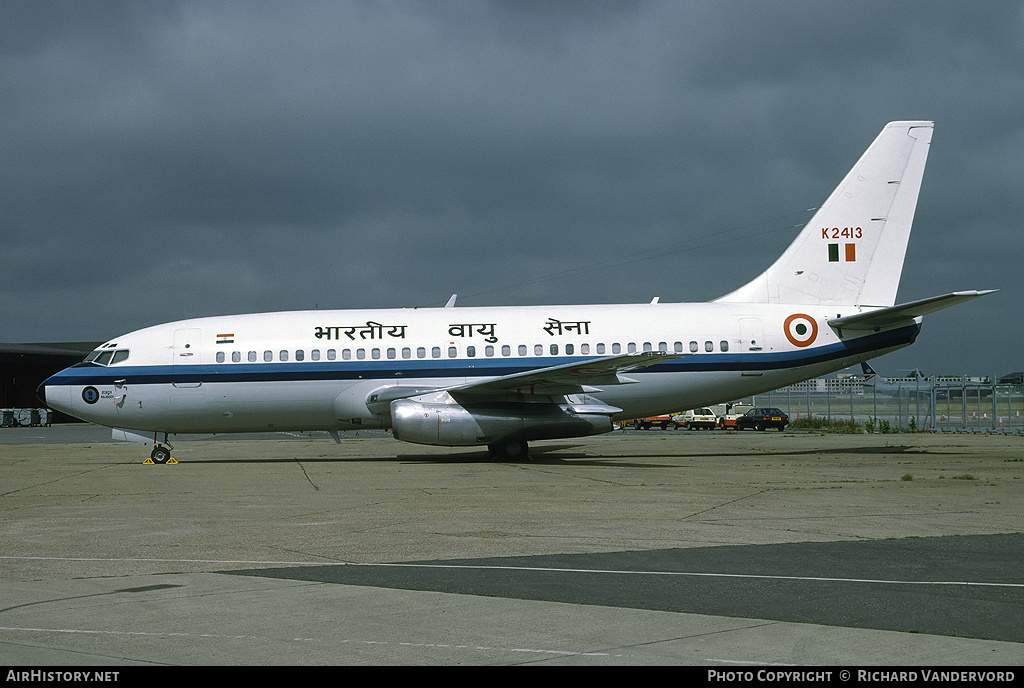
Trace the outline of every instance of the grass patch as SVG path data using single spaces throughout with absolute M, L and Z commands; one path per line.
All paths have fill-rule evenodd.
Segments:
M 853 420 L 822 417 L 812 417 L 799 418 L 789 424 L 788 429 L 795 430 L 818 430 L 826 432 L 845 433 L 863 433 L 865 430 L 865 426 L 859 425 Z

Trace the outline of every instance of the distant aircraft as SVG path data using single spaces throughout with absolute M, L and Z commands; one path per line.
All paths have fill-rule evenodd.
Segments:
M 913 395 L 930 396 L 933 385 L 932 380 L 924 376 L 920 370 L 914 369 L 907 377 L 897 378 L 895 383 L 892 378 L 886 378 L 877 374 L 867 362 L 862 362 L 861 366 L 864 378 L 862 384 L 867 388 L 872 388 L 877 393 L 888 395 Z
M 895 378 L 887 378 L 877 374 L 865 361 L 861 365 L 864 376 L 863 387 L 874 390 L 875 394 L 929 397 L 931 397 L 933 389 L 940 398 L 978 397 L 989 397 L 993 394 L 992 384 L 973 380 L 969 381 L 951 377 L 942 378 L 926 377 L 919 369 L 911 370 L 907 376 Z
M 743 398 L 835 371 L 911 344 L 918 335 L 923 315 L 989 293 L 965 290 L 894 306 L 933 128 L 931 121 L 890 122 L 784 253 L 765 272 L 738 289 L 709 303 L 667 303 L 458 308 L 452 298 L 444 308 L 281 312 L 192 319 L 142 329 L 108 340 L 81 363 L 52 376 L 39 386 L 49 406 L 86 420 L 115 428 L 115 436 L 154 443 L 152 460 L 168 461 L 170 434 L 326 430 L 338 441 L 337 430 L 389 427 L 398 440 L 429 445 L 458 446 L 485 445 L 502 460 L 527 457 L 528 441 L 584 436 L 611 431 L 615 420 L 647 417 Z

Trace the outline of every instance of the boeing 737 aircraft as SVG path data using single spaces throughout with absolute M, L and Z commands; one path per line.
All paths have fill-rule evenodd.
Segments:
M 747 397 L 847 367 L 914 343 L 924 315 L 990 292 L 964 291 L 894 305 L 933 129 L 931 121 L 889 123 L 779 259 L 751 282 L 711 302 L 460 308 L 452 300 L 442 308 L 281 312 L 192 319 L 155 326 L 116 337 L 92 352 L 84 361 L 47 379 L 40 388 L 48 405 L 82 419 L 114 428 L 114 436 L 153 443 L 152 461 L 169 460 L 169 434 L 326 430 L 338 441 L 337 430 L 389 427 L 399 441 L 444 446 L 486 445 L 499 459 L 526 457 L 528 441 L 583 436 L 611 431 L 615 420 L 650 416 Z
M 884 395 L 909 395 L 931 396 L 933 382 L 922 374 L 920 370 L 912 370 L 908 376 L 897 378 L 895 383 L 892 379 L 878 375 L 867 362 L 862 362 L 861 366 L 863 374 L 863 380 L 862 385 L 866 388 L 870 388 L 876 394 L 880 393 Z

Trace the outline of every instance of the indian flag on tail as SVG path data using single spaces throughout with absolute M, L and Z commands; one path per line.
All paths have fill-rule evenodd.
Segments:
M 856 262 L 856 245 L 851 243 L 844 244 L 843 258 L 843 262 Z M 829 262 L 840 262 L 840 244 L 837 243 L 833 244 L 828 244 L 828 250 Z

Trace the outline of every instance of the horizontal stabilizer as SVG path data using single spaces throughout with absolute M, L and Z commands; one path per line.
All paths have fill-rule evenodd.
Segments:
M 829 320 L 827 324 L 836 329 L 875 330 L 911 323 L 916 318 L 993 292 L 998 290 L 973 290 L 956 292 L 871 311 Z

